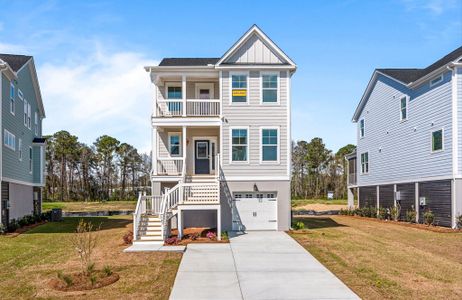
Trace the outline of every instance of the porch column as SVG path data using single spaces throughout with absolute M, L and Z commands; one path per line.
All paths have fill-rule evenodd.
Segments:
M 217 240 L 221 240 L 221 209 L 220 206 L 217 210 Z
M 177 215 L 178 238 L 180 238 L 180 240 L 183 236 L 183 214 L 181 209 L 179 207 Z
M 183 109 L 183 117 L 186 117 L 186 77 L 184 74 L 182 77 L 182 93 Z
M 157 160 L 158 156 L 157 137 L 157 126 L 153 126 L 152 129 L 152 173 L 155 175 L 157 175 Z
M 186 173 L 186 163 L 187 145 L 187 130 L 186 126 L 183 126 L 182 129 L 182 149 L 183 165 L 183 169 L 185 172 Z M 182 174 L 183 177 L 185 174 Z
M 415 184 L 415 203 L 416 219 L 416 223 L 420 222 L 419 221 L 419 209 L 420 211 L 419 204 L 419 184 L 417 181 Z
M 348 195 L 348 208 L 354 208 L 354 188 L 349 188 L 347 189 Z

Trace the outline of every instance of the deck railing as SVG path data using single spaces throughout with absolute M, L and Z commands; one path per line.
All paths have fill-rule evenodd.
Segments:
M 157 117 L 179 117 L 183 116 L 192 117 L 201 117 L 220 116 L 220 99 L 186 99 L 186 110 L 184 111 L 185 108 L 183 100 L 179 99 L 170 99 L 166 100 L 157 100 L 156 109 L 157 107 Z
M 158 175 L 162 175 L 179 176 L 183 174 L 184 166 L 184 162 L 183 158 L 159 158 L 157 161 L 157 173 Z

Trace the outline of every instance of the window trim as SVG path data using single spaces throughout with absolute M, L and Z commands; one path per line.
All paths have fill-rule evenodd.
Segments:
M 261 71 L 260 74 L 260 104 L 263 105 L 280 105 L 280 72 L 270 71 Z M 275 102 L 264 102 L 263 99 L 263 76 L 265 75 L 276 75 L 277 77 L 277 101 Z
M 29 102 L 27 105 L 27 127 L 30 131 L 31 129 L 32 118 L 31 111 L 31 106 Z
M 400 122 L 403 122 L 409 119 L 409 97 L 407 96 L 402 96 L 400 97 L 399 98 L 399 105 L 400 109 L 399 113 L 400 115 Z M 403 98 L 404 99 L 406 100 L 405 110 L 406 112 L 406 118 L 403 118 L 403 113 L 402 115 L 403 109 L 401 106 Z
M 249 164 L 250 162 L 250 156 L 249 158 L 250 150 L 250 130 L 249 126 L 230 126 L 229 129 L 229 163 L 232 164 Z M 247 130 L 247 141 L 246 145 L 247 147 L 246 156 L 246 160 L 244 161 L 233 161 L 232 156 L 232 149 L 233 145 L 232 140 L 232 131 L 236 129 L 243 129 Z
M 23 116 L 24 126 L 27 127 L 27 112 L 28 102 L 25 98 L 24 100 L 24 106 L 23 104 L 24 111 Z
M 3 145 L 11 150 L 16 151 L 16 136 L 12 133 L 6 129 L 4 129 L 3 144 Z M 11 135 L 13 138 L 14 144 L 13 142 L 14 146 L 12 146 L 7 143 L 5 143 L 5 138 L 7 135 Z
M 19 89 L 18 90 L 18 97 L 20 100 L 24 100 L 24 96 L 22 91 Z
M 10 100 L 9 102 L 10 112 L 13 116 L 15 115 L 16 107 L 16 97 L 15 99 L 16 89 L 13 81 L 10 81 Z
M 164 100 L 172 100 L 181 101 L 184 97 L 183 93 L 184 93 L 182 86 L 182 82 L 178 82 L 172 81 L 170 82 L 166 82 L 165 85 L 165 95 Z M 168 98 L 168 88 L 171 87 L 180 87 L 181 89 L 181 95 L 183 97 L 178 99 Z
M 359 138 L 361 139 L 365 137 L 365 117 L 362 117 L 359 121 Z M 361 132 L 361 122 L 363 122 L 363 129 Z
M 280 164 L 280 146 L 281 142 L 280 135 L 280 127 L 278 126 L 261 126 L 259 129 L 259 144 L 260 160 L 260 164 L 273 164 L 275 165 Z M 262 134 L 264 129 L 276 130 L 277 132 L 277 160 L 273 161 L 264 161 L 263 158 L 263 143 L 262 138 L 263 138 Z
M 33 172 L 33 149 L 30 145 L 29 147 L 29 174 L 32 174 Z
M 431 153 L 436 153 L 443 152 L 445 150 L 444 143 L 445 140 L 444 135 L 444 127 L 443 127 L 436 129 L 432 129 L 430 133 L 430 147 Z M 442 133 L 442 148 L 437 150 L 433 150 L 433 133 L 438 132 L 436 131 L 441 131 Z
M 195 99 L 200 99 L 200 94 L 200 89 L 209 89 L 210 91 L 210 99 L 201 99 L 202 100 L 210 100 L 215 99 L 214 91 L 215 85 L 213 82 L 198 82 L 194 84 L 195 94 Z
M 250 83 L 250 72 L 248 71 L 230 71 L 229 74 L 229 104 L 235 106 L 245 106 L 250 104 L 250 95 L 249 91 Z M 246 98 L 246 102 L 233 102 L 232 99 L 232 90 L 233 92 L 232 83 L 232 76 L 235 75 L 242 75 L 247 76 Z
M 444 74 L 440 74 L 440 75 L 433 77 L 429 82 L 429 84 L 430 88 L 442 82 L 443 82 L 444 78 Z
M 369 174 L 370 167 L 369 156 L 369 151 L 365 151 L 360 154 L 360 161 L 359 159 L 360 165 L 360 173 L 361 175 L 365 175 Z M 368 157 L 366 164 L 367 162 L 367 172 L 363 172 L 363 167 L 362 156 L 365 154 L 367 154 L 367 159 Z
M 169 157 L 173 158 L 182 157 L 183 155 L 182 135 L 182 133 L 180 132 L 168 132 L 168 151 Z M 179 137 L 179 154 L 171 154 L 171 136 L 175 136 L 178 135 Z
M 20 137 L 18 140 L 18 159 L 19 161 L 23 161 L 23 157 L 22 144 L 22 140 Z
M 38 128 L 38 113 L 39 112 L 35 111 L 34 116 L 34 130 L 35 136 L 38 136 L 39 131 Z

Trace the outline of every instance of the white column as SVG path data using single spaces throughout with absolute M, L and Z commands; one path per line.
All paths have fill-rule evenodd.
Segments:
M 394 193 L 393 197 L 394 201 L 394 207 L 396 207 L 397 201 L 396 196 L 397 190 L 397 186 L 398 185 L 394 184 Z
M 417 224 L 419 221 L 419 184 L 417 181 L 415 184 L 415 203 L 416 219 Z
M 376 190 L 376 195 L 377 193 L 376 198 L 378 199 L 376 199 L 377 201 L 376 206 L 377 212 L 377 216 L 379 215 L 379 211 L 378 210 L 380 206 L 380 189 L 379 185 L 377 185 Z
M 181 209 L 179 206 L 177 216 L 178 238 L 179 236 L 180 240 L 183 236 L 183 214 Z
M 154 175 L 157 175 L 157 159 L 158 155 L 157 138 L 158 133 L 157 132 L 157 126 L 153 126 L 152 129 L 152 171 Z
M 221 209 L 220 206 L 217 210 L 217 240 L 221 240 Z
M 183 109 L 183 117 L 187 116 L 186 115 L 186 77 L 184 74 L 182 77 L 182 93 Z
M 347 188 L 348 196 L 348 208 L 354 208 L 354 194 L 353 189 L 355 188 Z
M 182 150 L 183 164 L 183 168 L 185 171 L 186 173 L 186 162 L 187 156 L 186 158 L 187 152 L 187 128 L 188 127 L 184 126 L 182 128 Z M 181 174 L 184 175 L 186 174 Z

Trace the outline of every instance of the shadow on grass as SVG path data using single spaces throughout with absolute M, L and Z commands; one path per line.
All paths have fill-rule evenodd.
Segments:
M 327 217 L 295 217 L 294 216 L 293 221 L 297 222 L 300 221 L 304 223 L 305 227 L 305 229 L 320 229 L 324 228 L 341 227 L 347 227 L 346 225 L 340 224 L 335 221 L 331 218 Z
M 95 228 L 99 228 L 99 230 L 107 230 L 117 228 L 123 228 L 132 222 L 131 218 L 124 218 L 102 217 L 65 217 L 62 222 L 49 222 L 34 228 L 22 234 L 32 234 L 55 233 L 74 233 L 78 224 L 81 219 L 85 220 L 87 222 L 91 222 Z

